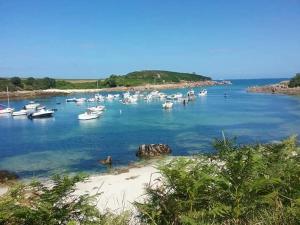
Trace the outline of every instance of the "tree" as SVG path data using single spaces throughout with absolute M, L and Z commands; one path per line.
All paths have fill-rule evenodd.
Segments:
M 300 73 L 297 73 L 290 81 L 288 86 L 292 88 L 295 87 L 299 87 L 300 85 Z
M 10 82 L 14 85 L 19 87 L 23 87 L 21 79 L 18 77 L 12 77 L 10 80 Z
M 33 85 L 35 81 L 36 80 L 32 77 L 30 77 L 25 80 L 25 84 L 28 85 L 33 86 Z

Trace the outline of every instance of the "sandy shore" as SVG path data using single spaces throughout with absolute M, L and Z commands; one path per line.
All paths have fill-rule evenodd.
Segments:
M 206 86 L 223 85 L 232 84 L 228 81 L 201 81 L 197 82 L 184 82 L 167 84 L 151 85 L 147 85 L 131 87 L 116 87 L 112 88 L 92 89 L 68 89 L 64 90 L 58 89 L 52 89 L 32 91 L 16 91 L 9 94 L 11 99 L 24 99 L 40 97 L 47 97 L 56 96 L 67 95 L 75 93 L 90 93 L 103 92 L 126 91 L 132 91 L 132 90 L 136 91 L 159 90 L 166 89 L 189 88 Z M 7 92 L 0 92 L 0 99 L 7 99 Z
M 149 164 L 145 165 L 135 165 L 131 168 L 117 169 L 115 172 L 107 174 L 98 174 L 89 176 L 87 180 L 76 184 L 76 188 L 75 195 L 80 195 L 87 194 L 92 196 L 93 195 L 101 193 L 97 198 L 97 208 L 102 211 L 110 211 L 116 213 L 120 213 L 126 210 L 130 210 L 134 213 L 134 206 L 131 204 L 135 201 L 142 202 L 145 197 L 145 185 L 154 185 L 158 183 L 161 176 L 154 161 Z M 9 189 L 9 185 L 0 185 L 0 196 L 6 193 Z M 50 180 L 43 180 L 47 184 Z
M 145 185 L 155 185 L 158 181 L 161 176 L 157 168 L 153 165 L 148 165 L 138 168 L 132 168 L 127 172 L 115 175 L 114 174 L 98 175 L 90 176 L 88 180 L 84 182 L 77 184 L 77 191 L 74 193 L 79 195 L 86 194 L 93 195 L 97 193 L 103 193 L 97 197 L 97 206 L 100 211 L 109 210 L 116 213 L 119 213 L 125 210 L 134 210 L 132 203 L 136 201 L 142 202 L 145 198 Z
M 246 90 L 249 92 L 258 93 L 266 93 L 279 94 L 296 95 L 300 95 L 300 87 L 290 88 L 288 86 L 288 82 L 290 81 L 283 81 L 277 84 L 276 84 L 261 86 L 256 86 L 250 87 Z

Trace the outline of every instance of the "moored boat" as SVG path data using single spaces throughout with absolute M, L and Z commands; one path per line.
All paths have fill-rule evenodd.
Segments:
M 78 115 L 78 120 L 86 120 L 97 119 L 100 115 L 102 113 L 93 113 L 88 111 L 88 112 L 83 113 Z
M 33 112 L 28 115 L 28 118 L 32 119 L 39 118 L 45 118 L 52 117 L 54 113 L 54 111 L 52 110 L 42 109 L 40 110 L 36 111 L 38 112 Z
M 97 112 L 102 111 L 106 108 L 104 107 L 106 106 L 100 105 L 97 106 L 88 108 L 88 110 L 92 112 Z
M 25 107 L 23 108 L 28 109 L 35 109 L 41 105 L 38 103 L 33 102 L 35 101 L 30 101 L 29 104 L 25 105 Z
M 162 107 L 165 109 L 169 109 L 173 107 L 173 102 L 170 101 L 166 101 L 166 102 L 162 104 Z
M 10 108 L 9 96 L 8 87 L 7 88 L 7 107 L 3 105 L 0 105 L 0 114 L 4 114 L 11 113 L 15 110 L 12 108 Z
M 23 109 L 21 110 L 12 112 L 12 116 L 22 116 L 27 115 L 28 111 L 29 110 Z
M 199 96 L 206 96 L 207 95 L 207 91 L 208 90 L 204 89 L 199 93 Z

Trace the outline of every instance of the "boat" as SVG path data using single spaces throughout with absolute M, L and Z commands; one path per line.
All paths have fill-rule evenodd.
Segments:
M 78 120 L 86 120 L 97 119 L 100 115 L 102 113 L 93 113 L 89 111 L 82 114 L 79 114 L 78 116 Z
M 108 98 L 106 99 L 110 101 L 114 99 L 114 95 L 110 94 L 108 94 L 106 98 Z
M 162 104 L 162 107 L 165 109 L 169 109 L 173 107 L 173 102 L 170 101 L 166 101 L 166 102 Z
M 86 101 L 89 102 L 95 102 L 97 100 L 94 98 L 90 98 Z
M 12 113 L 14 110 L 13 108 L 10 108 L 10 104 L 9 97 L 8 86 L 7 89 L 7 107 L 3 106 L 5 105 L 0 105 L 0 114 Z
M 35 101 L 30 101 L 29 104 L 25 105 L 24 108 L 27 109 L 35 109 L 41 105 L 38 103 L 33 102 Z
M 187 96 L 190 97 L 195 96 L 195 93 L 193 89 L 192 89 L 187 92 Z
M 76 98 L 76 103 L 82 103 L 86 101 L 86 98 L 78 98 L 77 100 Z
M 206 96 L 207 95 L 207 91 L 208 90 L 204 89 L 199 93 L 199 96 Z
M 28 115 L 29 120 L 30 119 L 41 118 L 45 118 L 52 117 L 54 113 L 54 111 L 52 110 L 42 109 L 40 110 L 36 111 L 38 112 L 33 112 Z
M 21 110 L 12 112 L 12 116 L 22 116 L 27 115 L 28 111 L 29 110 L 23 109 Z
M 103 111 L 105 108 L 105 106 L 99 105 L 100 106 L 91 107 L 87 109 L 92 112 L 96 112 Z
M 70 98 L 65 100 L 67 101 L 65 102 L 76 102 L 76 98 Z

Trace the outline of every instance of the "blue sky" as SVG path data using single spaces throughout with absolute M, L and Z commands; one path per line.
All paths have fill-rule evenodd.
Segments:
M 125 74 L 132 71 L 147 69 L 158 69 L 187 72 L 194 72 L 211 76 L 216 79 L 231 78 L 284 77 L 289 77 L 300 70 L 300 0 L 253 0 L 249 1 L 209 0 L 205 1 L 197 0 L 86 0 L 44 0 L 19 0 L 0 0 L 0 76 L 49 76 L 57 78 L 98 78 L 113 74 Z

